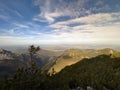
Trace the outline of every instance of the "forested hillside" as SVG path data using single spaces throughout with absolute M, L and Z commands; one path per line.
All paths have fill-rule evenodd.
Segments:
M 22 90 L 20 89 L 29 90 L 69 90 L 70 86 L 70 82 L 72 81 L 72 83 L 76 88 L 79 87 L 83 88 L 83 90 L 87 90 L 85 89 L 89 86 L 93 88 L 95 90 L 120 90 L 120 58 L 114 58 L 109 55 L 101 55 L 96 57 L 88 59 L 84 59 L 73 65 L 65 67 L 62 71 L 56 74 L 55 74 L 53 70 L 52 76 L 45 72 L 41 72 L 41 69 L 35 66 L 37 65 L 34 64 L 30 67 L 32 68 L 26 69 L 22 68 L 18 70 L 18 72 L 10 78 L 10 76 L 8 79 L 1 81 L 0 87 L 1 85 L 1 90 Z

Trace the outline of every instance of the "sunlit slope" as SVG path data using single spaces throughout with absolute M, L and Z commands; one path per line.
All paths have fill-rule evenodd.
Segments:
M 78 62 L 77 63 L 70 66 L 65 67 L 64 69 L 57 74 L 56 75 L 56 81 L 61 81 L 60 84 L 61 86 L 66 87 L 66 86 L 69 82 L 71 79 L 71 78 L 77 81 L 77 83 L 80 87 L 84 88 L 88 86 L 90 86 L 94 88 L 94 90 L 120 90 L 120 83 L 119 85 L 120 81 L 120 58 L 116 57 L 118 58 L 111 58 L 111 56 L 109 55 L 99 55 L 99 56 L 92 58 L 88 59 L 84 59 Z
M 65 67 L 76 63 L 84 58 L 88 58 L 95 57 L 99 55 L 105 54 L 106 55 L 111 55 L 111 57 L 120 57 L 120 52 L 114 50 L 109 48 L 104 48 L 106 49 L 93 50 L 95 49 L 71 49 L 67 50 L 60 56 L 56 58 L 56 63 L 50 68 L 49 72 L 51 72 L 54 67 L 54 69 L 57 73 L 58 72 Z

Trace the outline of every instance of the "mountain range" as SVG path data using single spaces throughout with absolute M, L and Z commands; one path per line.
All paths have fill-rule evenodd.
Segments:
M 111 54 L 113 58 L 114 57 L 118 57 L 120 56 L 120 52 L 109 48 L 94 50 L 96 49 L 81 49 L 73 48 L 75 49 L 70 49 L 63 51 L 53 51 L 41 49 L 33 58 L 33 59 L 37 66 L 41 67 L 43 71 L 44 70 L 48 70 L 49 74 L 50 72 L 51 74 L 53 67 L 56 73 L 57 72 L 61 71 L 64 67 L 74 64 L 78 62 L 84 58 L 89 58 L 96 57 L 96 56 L 104 54 L 109 55 Z M 28 65 L 29 59 L 30 61 L 30 57 L 28 52 L 20 53 L 13 53 L 13 52 L 2 49 L 0 49 L 0 75 L 4 75 L 3 76 L 10 73 L 14 73 L 17 69 L 18 68 L 23 67 L 27 67 Z

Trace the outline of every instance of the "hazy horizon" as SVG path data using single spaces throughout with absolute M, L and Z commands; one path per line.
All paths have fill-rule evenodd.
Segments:
M 55 44 L 57 45 L 53 44 L 55 45 L 47 44 L 40 44 L 42 45 L 38 44 L 34 46 L 40 46 L 41 49 L 53 51 L 64 51 L 65 50 L 74 48 L 75 49 L 103 49 L 108 48 L 113 49 L 119 51 L 120 51 L 120 49 L 119 45 L 92 45 L 78 44 Z M 30 45 L 10 45 L 12 46 L 8 45 L 6 46 L 0 46 L 0 48 L 11 51 L 16 53 L 17 52 L 22 52 L 23 53 L 27 51 Z M 30 44 L 33 45 L 35 44 Z

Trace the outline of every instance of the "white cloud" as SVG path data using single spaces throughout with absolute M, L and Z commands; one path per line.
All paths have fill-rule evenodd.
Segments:
M 116 35 L 119 31 L 118 32 L 119 28 L 120 13 L 100 13 L 98 14 L 94 14 L 83 17 L 78 18 L 65 21 L 55 23 L 48 26 L 49 27 L 54 29 L 53 32 L 54 34 L 55 32 L 57 38 L 60 34 L 61 38 L 62 36 L 71 37 L 78 37 L 78 38 L 82 36 L 87 37 L 83 34 L 87 34 L 87 36 L 92 36 L 93 35 L 95 34 L 95 36 L 104 33 L 104 31 L 111 30 L 113 31 L 111 32 L 117 32 Z M 74 24 L 74 26 L 69 26 L 70 24 Z M 100 32 L 99 33 L 96 34 L 96 33 L 96 32 Z M 109 35 L 109 33 L 105 33 L 107 34 Z M 80 23 L 85 23 L 83 24 Z M 101 32 L 98 31 L 102 31 L 102 32 Z M 107 37 L 109 38 L 109 36 Z M 78 25 L 75 25 L 76 24 Z M 114 34 L 115 36 L 115 33 Z
M 76 1 L 76 0 L 75 1 L 67 2 L 64 0 L 43 0 L 45 1 L 41 0 L 35 0 L 35 3 L 34 4 L 40 7 L 40 14 L 34 17 L 33 20 L 42 21 L 46 22 L 45 21 L 50 23 L 54 22 L 56 18 L 67 16 L 72 18 L 79 17 L 81 15 L 86 14 L 84 13 L 89 14 L 90 12 L 90 11 L 84 8 L 85 1 L 86 2 L 89 0 L 83 0 L 79 1 L 81 0 Z
M 49 43 L 56 44 L 61 44 L 59 43 L 69 44 L 73 43 L 78 44 L 112 44 L 110 43 L 118 45 L 120 41 L 120 37 L 119 35 L 120 31 L 119 27 L 120 29 L 120 22 L 118 23 L 114 23 L 113 25 L 105 26 L 100 26 L 98 27 L 93 25 L 87 24 L 89 25 L 82 25 L 82 26 L 77 28 L 73 28 L 72 26 L 71 31 L 69 31 L 61 29 L 56 29 L 50 34 L 42 33 L 38 31 L 33 31 L 33 32 L 31 31 L 32 34 L 35 34 L 35 36 L 28 35 L 24 36 L 0 36 L 0 40 L 2 44 L 9 44 L 7 43 L 14 44 L 22 44 L 20 43 L 25 44 L 51 44 Z M 84 30 L 79 30 L 79 28 L 81 28 L 81 27 L 84 28 Z
M 26 38 L 21 38 L 19 34 L 18 38 L 15 38 L 16 36 L 12 38 L 7 39 L 13 43 L 14 43 L 16 40 L 18 44 L 21 43 L 36 43 L 34 44 L 40 43 L 44 43 L 42 44 L 49 43 L 68 43 L 85 44 L 90 43 L 88 44 L 101 43 L 107 44 L 111 43 L 118 44 L 119 41 L 120 43 L 120 35 L 119 37 L 120 29 L 120 21 L 119 23 L 120 18 L 120 14 L 119 12 L 117 13 L 104 13 L 94 14 L 83 17 L 79 17 L 74 19 L 70 19 L 70 20 L 53 23 L 48 25 L 45 29 L 48 28 L 52 28 L 53 30 L 49 33 L 42 32 L 38 30 L 39 28 L 40 30 L 41 26 L 35 23 L 31 23 L 29 22 L 25 24 L 14 23 L 14 25 L 15 25 L 20 28 L 27 28 L 27 29 L 31 26 L 33 26 L 34 30 L 35 31 L 31 30 L 30 29 L 29 33 L 35 35 L 31 37 L 31 35 L 26 36 L 22 36 Z M 57 14 L 51 14 L 52 18 L 53 17 L 57 16 Z M 12 30 L 8 33 L 15 33 L 15 31 L 11 29 Z M 4 41 L 5 39 L 1 38 L 3 39 L 0 39 L 3 43 L 5 43 Z M 70 26 L 70 24 L 73 24 L 73 26 Z M 77 24 L 77 25 L 74 24 L 78 23 Z M 85 24 L 80 24 L 83 23 Z
M 112 41 L 114 44 L 118 44 L 119 41 L 120 43 L 120 35 L 119 37 L 120 29 L 120 14 L 119 12 L 117 13 L 104 13 L 94 14 L 83 17 L 78 18 L 65 21 L 63 21 L 51 24 L 49 27 L 54 29 L 52 34 L 51 37 L 57 38 L 62 40 L 62 42 L 66 42 L 67 43 L 68 41 L 78 43 L 97 43 L 101 44 L 99 43 L 110 44 Z M 72 26 L 69 26 L 70 24 L 75 24 Z M 77 25 L 74 25 L 76 24 L 77 22 Z M 85 24 L 80 24 L 83 23 Z
M 14 25 L 21 28 L 29 28 L 29 26 L 25 24 L 17 23 L 13 23 L 13 25 Z
M 93 14 L 83 17 L 72 19 L 66 21 L 62 21 L 54 24 L 50 26 L 54 28 L 55 27 L 56 29 L 57 25 L 59 27 L 63 25 L 76 24 L 74 23 L 78 24 L 76 23 L 82 24 L 80 23 L 91 24 L 101 24 L 106 23 L 104 24 L 110 23 L 117 20 L 119 21 L 120 19 L 120 12 L 116 12 L 118 13 L 103 13 Z
M 1 13 L 0 18 L 0 19 L 7 20 L 9 17 L 10 16 L 2 15 Z
M 104 1 L 100 1 L 94 0 L 96 1 L 92 2 L 92 6 L 91 3 L 89 6 L 90 1 L 88 0 L 75 0 L 68 2 L 70 1 L 60 0 L 43 0 L 45 1 L 41 0 L 33 0 L 35 1 L 34 4 L 34 5 L 39 6 L 40 10 L 40 11 L 41 12 L 32 19 L 36 21 L 47 22 L 52 23 L 56 21 L 56 18 L 64 17 L 66 16 L 70 18 L 77 18 L 83 16 L 89 15 L 93 13 L 94 12 L 100 12 L 107 11 L 111 10 L 111 9 L 110 5 L 106 4 Z M 106 16 L 107 18 L 107 15 Z

